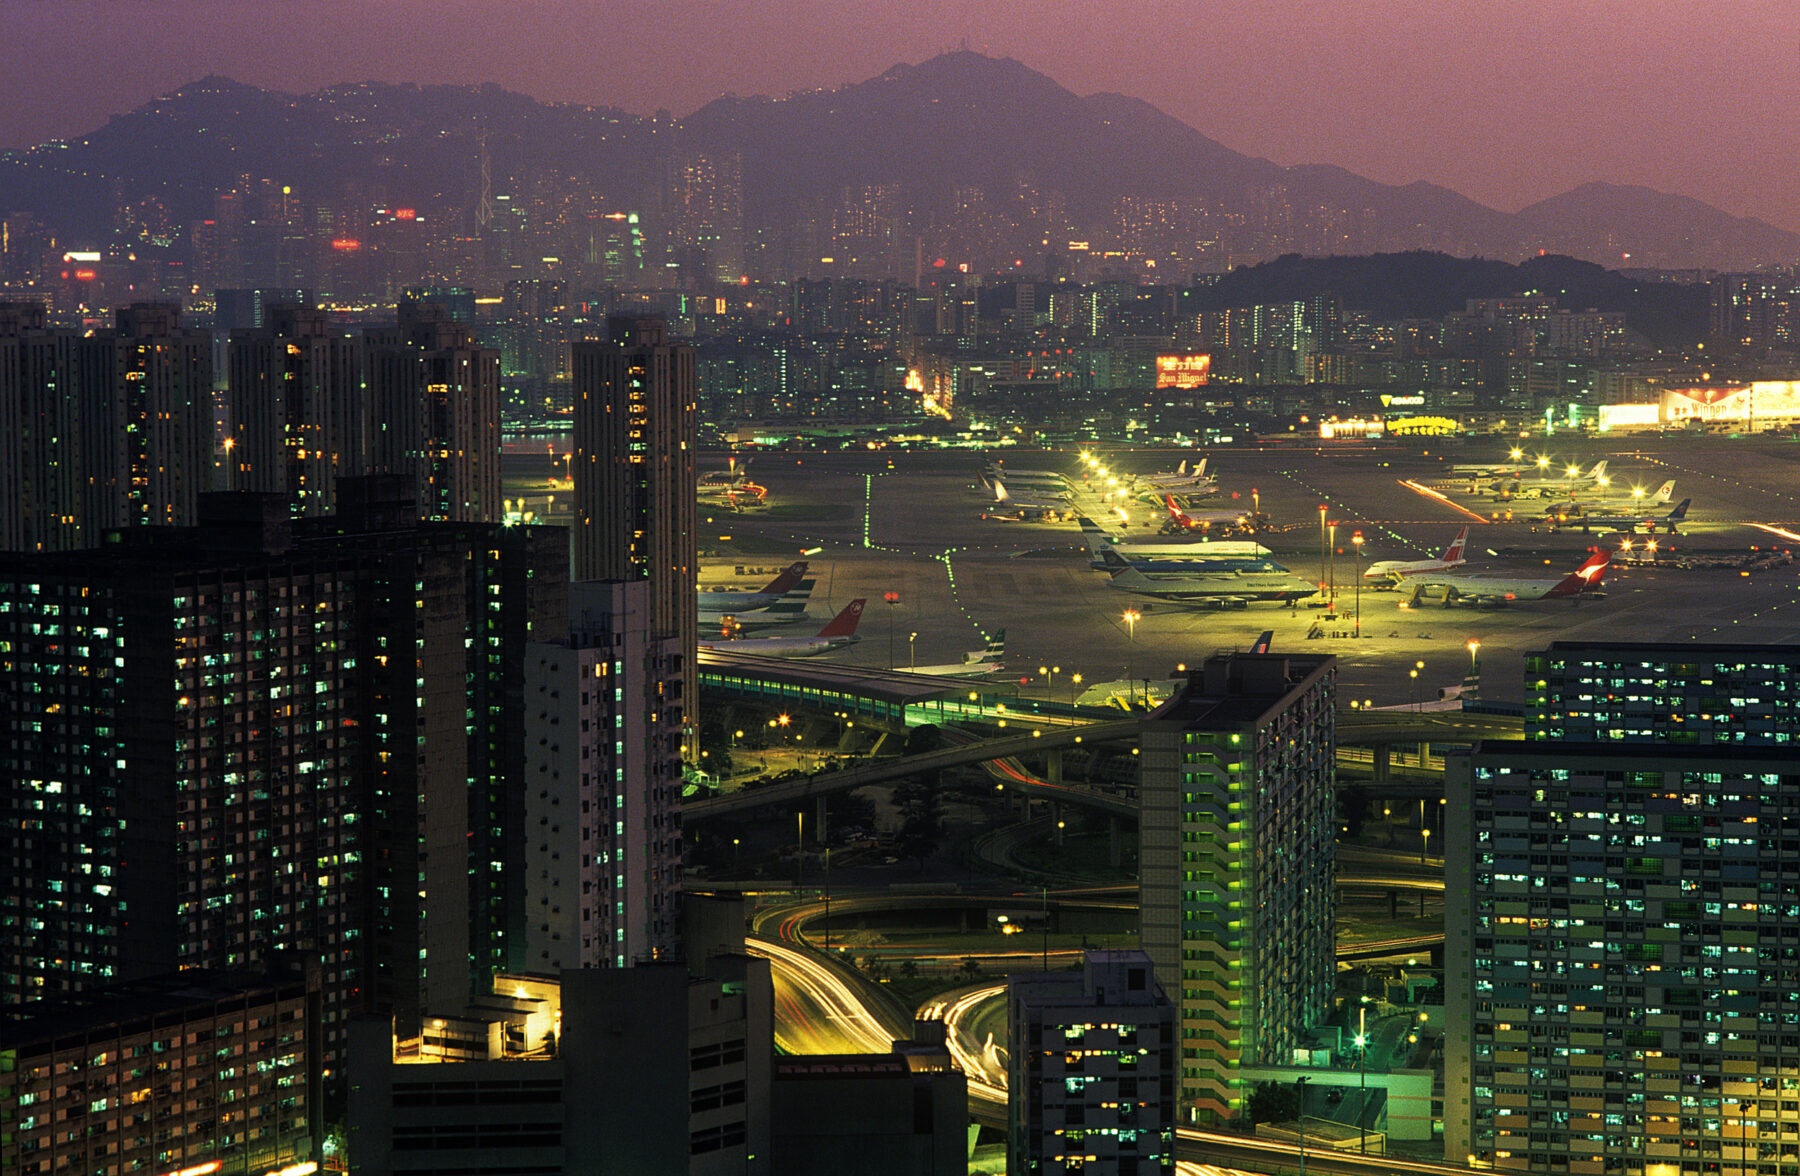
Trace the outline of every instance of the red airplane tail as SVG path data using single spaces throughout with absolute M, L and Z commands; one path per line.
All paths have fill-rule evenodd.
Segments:
M 1469 531 L 1469 527 L 1464 526 L 1455 538 L 1442 554 L 1441 561 L 1445 563 L 1455 563 L 1462 560 Z
M 866 603 L 866 598 L 859 598 L 852 601 L 831 621 L 817 635 L 822 638 L 847 637 L 855 634 Z
M 1573 572 L 1547 594 L 1551 597 L 1578 595 L 1599 588 L 1610 565 L 1611 553 L 1603 550 L 1593 550 L 1592 554 Z

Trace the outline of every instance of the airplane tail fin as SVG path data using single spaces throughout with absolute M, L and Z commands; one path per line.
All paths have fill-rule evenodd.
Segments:
M 1005 653 L 1005 628 L 997 629 L 988 640 L 982 654 L 982 660 L 1002 660 Z
M 1185 514 L 1177 505 L 1172 495 L 1166 494 L 1163 497 L 1169 513 L 1170 518 L 1180 522 L 1187 521 Z
M 1176 472 L 1178 476 L 1185 477 L 1187 472 L 1187 462 L 1185 458 L 1179 465 Z
M 1205 476 L 1206 468 L 1209 458 L 1203 457 L 1199 461 L 1194 471 L 1194 477 L 1202 480 Z
M 817 634 L 821 638 L 847 637 L 855 634 L 866 604 L 866 598 L 858 598 L 853 600 Z
M 1588 478 L 1595 482 L 1599 482 L 1605 475 L 1608 463 L 1606 460 L 1600 460 L 1589 472 Z
M 1448 564 L 1464 562 L 1464 551 L 1469 531 L 1468 527 L 1464 526 L 1442 554 L 1441 561 Z
M 1105 548 L 1099 552 L 1104 568 L 1110 572 L 1116 573 L 1133 569 L 1132 565 L 1121 556 L 1117 551 L 1110 548 Z
M 792 564 L 768 584 L 758 590 L 758 594 L 783 595 L 789 592 L 803 577 L 809 565 L 804 561 L 799 561 Z
M 1273 630 L 1263 631 L 1247 652 L 1255 654 L 1265 654 L 1271 652 L 1271 648 L 1274 634 Z
M 803 613 L 808 606 L 810 595 L 816 583 L 815 579 L 807 578 L 798 582 L 777 601 L 763 611 L 771 614 L 784 613 L 794 614 Z
M 1550 591 L 1549 596 L 1564 596 L 1577 595 L 1599 588 L 1610 565 L 1611 553 L 1605 550 L 1595 550 L 1577 569 Z
M 1656 504 L 1671 502 L 1675 482 L 1671 479 L 1663 483 L 1652 497 L 1651 501 Z
M 1685 519 L 1692 498 L 1684 500 L 1671 511 L 1666 520 L 1666 527 L 1671 534 L 1675 533 L 1680 523 Z
M 1009 496 L 1004 486 L 1003 482 L 996 478 L 992 484 L 995 494 L 997 503 L 1005 504 L 1009 499 Z

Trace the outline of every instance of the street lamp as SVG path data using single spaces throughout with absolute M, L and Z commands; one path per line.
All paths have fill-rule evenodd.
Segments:
M 1073 673 L 1070 678 L 1070 704 L 1072 709 L 1075 704 L 1079 686 L 1083 679 L 1081 674 L 1077 673 Z
M 909 670 L 916 670 L 915 644 L 918 634 L 916 630 L 909 633 Z
M 1359 1109 L 1359 1151 L 1366 1155 L 1366 1136 L 1367 1114 L 1366 1091 L 1366 1047 L 1367 1043 L 1366 1024 L 1367 999 L 1366 995 L 1359 1009 L 1359 1031 L 1355 1041 L 1358 1048 L 1360 1098 Z
M 1300 1155 L 1300 1176 L 1305 1176 L 1306 1168 L 1306 1087 L 1309 1077 L 1300 1077 L 1296 1083 L 1299 1093 L 1299 1111 L 1298 1116 Z
M 1429 838 L 1431 830 L 1427 826 L 1421 829 L 1422 840 L 1421 855 L 1421 864 L 1427 864 Z
M 1360 558 L 1364 537 L 1360 530 L 1356 530 L 1351 538 L 1355 552 L 1355 615 L 1354 634 L 1356 638 L 1360 639 L 1360 587 L 1362 576 Z
M 1409 674 L 1411 684 L 1412 702 L 1417 713 L 1420 709 L 1420 698 L 1417 680 L 1419 675 L 1417 669 L 1410 669 Z
M 1478 679 L 1479 671 L 1478 652 L 1481 644 L 1478 639 L 1472 638 L 1466 643 L 1470 653 L 1470 679 Z

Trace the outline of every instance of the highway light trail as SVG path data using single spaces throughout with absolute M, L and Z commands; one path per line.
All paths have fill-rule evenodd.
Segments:
M 1800 534 L 1772 525 L 1759 523 L 1751 523 L 1752 526 L 1785 539 L 1800 542 Z

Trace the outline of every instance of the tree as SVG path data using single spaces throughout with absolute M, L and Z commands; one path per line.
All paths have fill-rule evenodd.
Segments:
M 903 978 L 910 980 L 918 977 L 920 970 L 917 961 L 911 958 L 907 958 L 900 964 L 900 973 Z
M 981 973 L 981 962 L 973 957 L 965 957 L 961 962 L 959 969 L 960 974 L 972 981 Z
M 1246 1115 L 1252 1124 L 1266 1122 L 1284 1122 L 1297 1119 L 1301 1112 L 1300 1094 L 1297 1086 L 1273 1082 L 1261 1082 L 1254 1087 L 1246 1103 Z

